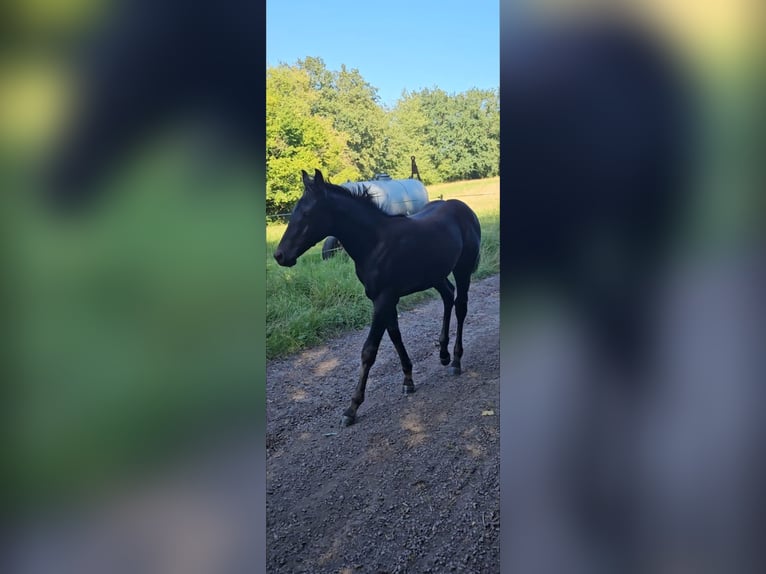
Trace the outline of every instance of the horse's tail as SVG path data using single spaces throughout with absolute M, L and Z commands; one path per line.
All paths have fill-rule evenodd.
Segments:
M 477 253 L 476 259 L 472 270 L 472 273 L 475 273 L 477 270 L 479 266 L 481 257 L 480 254 L 480 249 Z
M 473 265 L 473 271 L 470 273 L 476 273 L 476 271 L 479 267 L 479 263 L 481 260 L 481 223 L 479 223 L 479 219 L 476 214 L 472 209 L 471 212 L 473 215 L 473 219 L 476 224 L 476 233 L 479 239 L 478 245 L 476 248 L 476 261 Z

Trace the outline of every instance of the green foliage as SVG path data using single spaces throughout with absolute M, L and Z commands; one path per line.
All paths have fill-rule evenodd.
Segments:
M 449 95 L 441 89 L 424 89 L 419 92 L 405 93 L 394 111 L 395 121 L 409 141 L 419 142 L 419 170 L 428 174 L 428 180 L 442 182 L 491 177 L 499 174 L 499 97 L 496 91 L 475 89 L 456 95 Z
M 267 204 L 272 211 L 286 210 L 299 197 L 301 192 L 300 177 L 301 169 L 319 168 L 336 178 L 355 179 L 359 174 L 354 168 L 348 155 L 346 134 L 335 129 L 328 118 L 312 113 L 312 107 L 320 95 L 310 88 L 310 77 L 305 70 L 284 66 L 267 70 L 267 105 L 266 130 L 267 152 L 267 175 L 266 194 Z
M 376 173 L 385 172 L 396 178 L 408 178 L 411 172 L 410 156 L 416 156 L 420 175 L 427 185 L 441 182 L 497 176 L 499 167 L 499 99 L 497 91 L 473 89 L 461 94 L 450 95 L 439 88 L 404 94 L 392 110 L 381 106 L 376 87 L 365 81 L 358 69 L 328 70 L 321 58 L 308 57 L 291 66 L 284 64 L 267 69 L 267 212 L 272 213 L 287 212 L 302 193 L 300 170 L 322 169 L 331 180 L 339 182 L 372 178 Z
M 312 114 L 331 119 L 333 128 L 347 136 L 347 146 L 352 163 L 363 179 L 371 179 L 377 172 L 393 170 L 396 166 L 396 158 L 391 147 L 391 131 L 386 111 L 380 106 L 376 88 L 365 81 L 357 69 L 348 70 L 343 64 L 338 72 L 328 71 L 320 58 L 307 58 L 298 62 L 298 69 L 305 70 L 311 79 L 312 85 L 319 97 L 313 100 Z

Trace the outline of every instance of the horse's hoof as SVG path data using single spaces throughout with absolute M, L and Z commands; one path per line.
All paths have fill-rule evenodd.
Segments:
M 450 373 L 454 375 L 460 375 L 462 371 L 460 366 L 455 366 L 453 365 L 450 369 Z
M 445 357 L 441 357 L 440 360 L 441 364 L 445 366 L 449 364 L 451 359 L 452 358 L 448 355 Z
M 415 386 L 413 385 L 403 385 L 402 388 L 403 394 L 411 394 L 415 392 Z
M 351 425 L 355 423 L 356 417 L 351 415 L 343 415 L 341 422 L 342 426 L 346 427 Z

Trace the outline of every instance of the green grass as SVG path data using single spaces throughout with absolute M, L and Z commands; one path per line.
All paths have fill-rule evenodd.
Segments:
M 346 330 L 360 328 L 369 324 L 372 308 L 354 271 L 353 262 L 345 255 L 326 260 L 321 258 L 321 243 L 307 251 L 293 268 L 280 268 L 271 256 L 286 228 L 286 224 L 274 224 L 267 227 L 266 267 L 267 281 L 266 332 L 266 357 L 270 359 L 311 347 Z M 466 202 L 477 212 L 482 226 L 482 245 L 480 266 L 472 278 L 476 280 L 499 272 L 499 178 L 488 179 L 429 186 L 429 196 L 434 199 L 442 195 L 445 199 L 458 198 Z M 433 289 L 403 298 L 399 308 L 405 310 L 426 299 L 438 296 Z

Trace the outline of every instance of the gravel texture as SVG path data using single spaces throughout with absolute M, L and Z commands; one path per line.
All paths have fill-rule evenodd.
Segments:
M 464 330 L 463 374 L 456 376 L 439 363 L 438 344 L 442 305 L 440 298 L 400 313 L 400 327 L 405 345 L 414 363 L 415 394 L 405 396 L 401 391 L 402 371 L 390 339 L 385 336 L 368 382 L 366 397 L 354 425 L 342 428 L 340 421 L 357 380 L 361 350 L 367 329 L 350 332 L 319 347 L 270 363 L 267 370 L 267 512 L 267 569 L 269 573 L 298 573 L 499 572 L 499 275 L 471 283 L 469 309 Z M 453 315 L 450 349 L 454 343 L 455 320 Z

